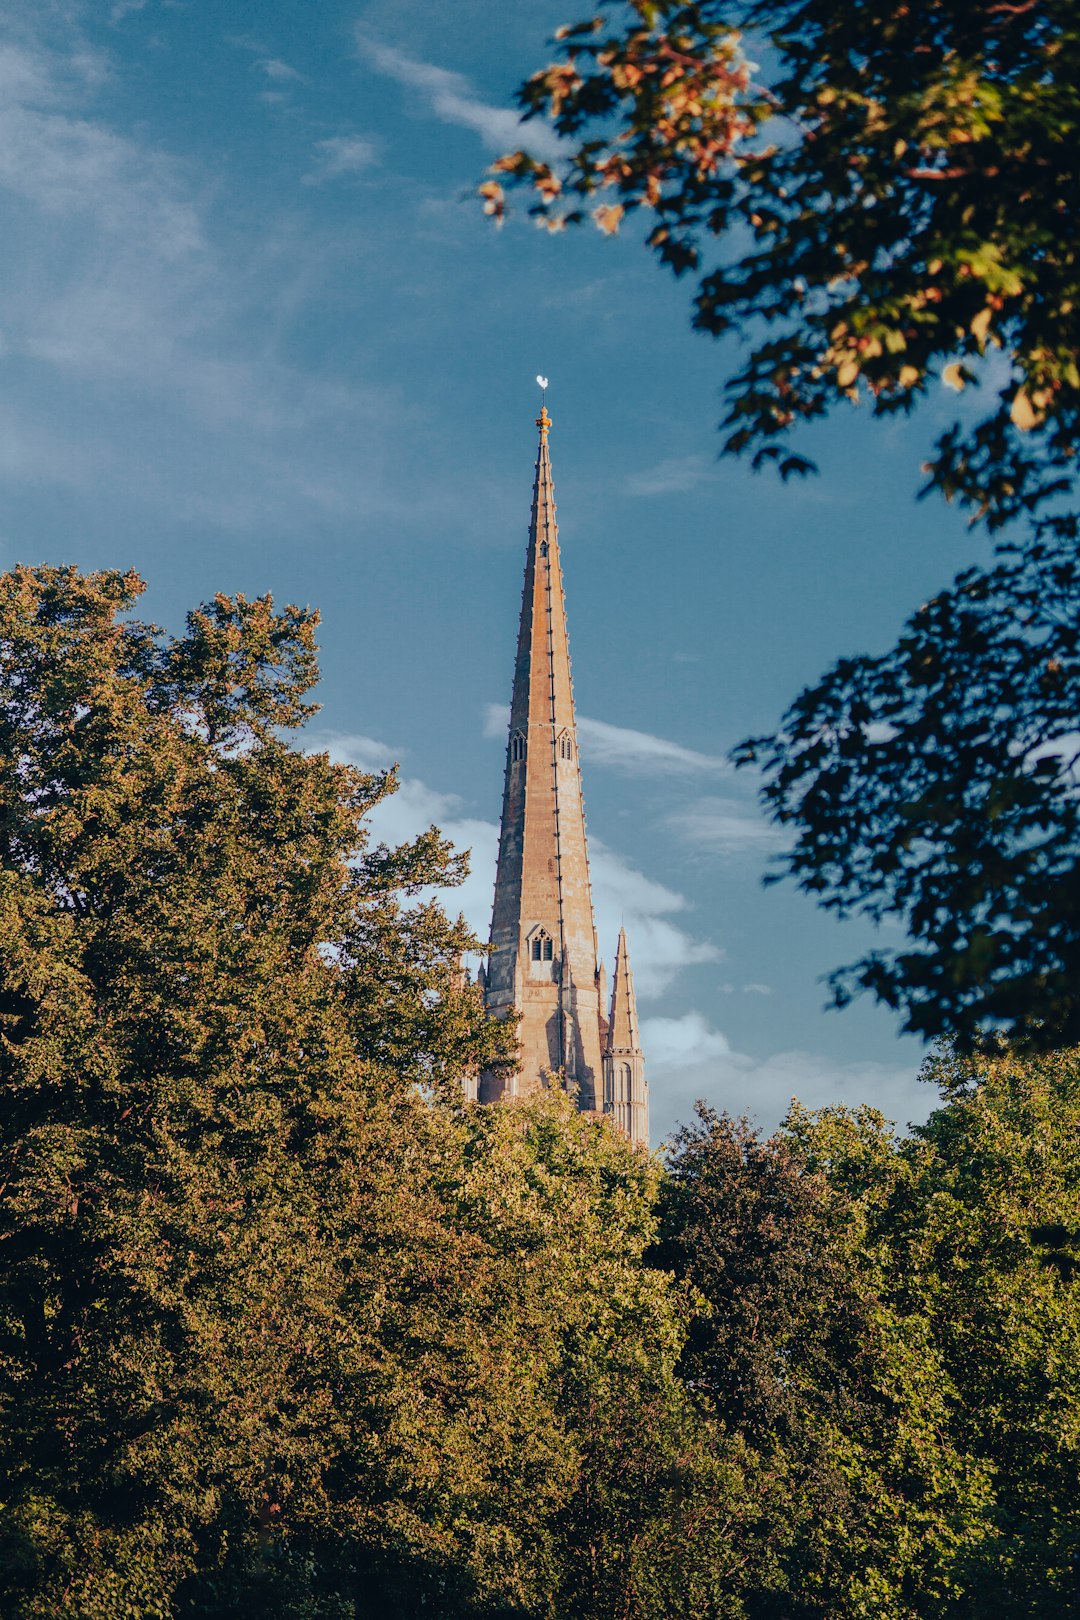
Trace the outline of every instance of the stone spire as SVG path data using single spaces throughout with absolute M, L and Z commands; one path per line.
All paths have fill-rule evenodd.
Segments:
M 648 1146 L 648 1091 L 644 1070 L 644 1057 L 640 1044 L 633 979 L 624 927 L 619 934 L 609 1020 L 603 1056 L 604 1110 L 635 1144 Z
M 490 1074 L 481 1078 L 480 1100 L 529 1093 L 560 1074 L 586 1111 L 602 1107 L 601 980 L 592 905 L 560 554 L 548 442 L 551 419 L 542 407 L 511 711 L 490 954 L 485 971 L 485 1004 L 501 1017 L 514 1008 L 520 1013 L 520 1071 L 505 1085 Z

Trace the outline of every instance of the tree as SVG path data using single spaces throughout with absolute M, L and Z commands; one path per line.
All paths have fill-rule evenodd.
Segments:
M 902 915 L 916 947 L 888 953 L 878 950 L 832 976 L 834 999 L 843 1006 L 859 988 L 904 1011 L 906 1028 L 931 1036 L 947 1031 L 968 1046 L 996 1028 L 1045 1049 L 1080 1040 L 1080 800 L 1076 792 L 1080 749 L 1080 566 L 1074 520 L 1041 523 L 1036 537 L 990 570 L 970 569 L 911 616 L 897 645 L 882 656 L 845 658 L 794 702 L 775 734 L 740 744 L 737 758 L 763 766 L 765 799 L 776 819 L 796 831 L 783 867 L 841 916 L 857 911 L 879 922 L 889 913 Z
M 463 866 L 433 830 L 399 849 L 370 846 L 364 817 L 393 784 L 295 746 L 316 672 L 313 613 L 219 596 L 172 638 L 131 617 L 142 583 L 133 575 L 18 568 L 0 578 L 0 1471 L 0 1609 L 14 1620 L 119 1620 L 127 1615 L 338 1620 L 343 1616 L 547 1617 L 575 1605 L 599 1620 L 658 1620 L 681 1589 L 680 1553 L 703 1543 L 737 1563 L 726 1508 L 742 1479 L 698 1443 L 676 1369 L 690 1302 L 640 1259 L 655 1235 L 656 1164 L 556 1092 L 512 1108 L 465 1104 L 462 1073 L 509 1062 L 514 1031 L 490 1019 L 457 969 L 471 935 L 417 891 L 453 881 Z
M 840 1002 L 862 987 L 904 1010 L 909 1029 L 971 1037 L 990 1026 L 1060 1045 L 1077 1037 L 1077 940 L 1077 846 L 1069 771 L 1051 762 L 1077 711 L 1068 631 L 1077 522 L 1061 505 L 1074 486 L 1080 415 L 1080 290 L 1070 197 L 1076 189 L 1080 87 L 1080 27 L 1066 0 L 1030 0 L 974 7 L 961 0 L 906 6 L 802 0 L 627 0 L 560 32 L 560 59 L 521 87 L 526 114 L 551 116 L 567 147 L 556 166 L 509 153 L 483 188 L 490 213 L 504 213 L 503 180 L 533 189 L 533 213 L 552 230 L 591 216 L 608 233 L 636 213 L 648 219 L 647 245 L 678 274 L 697 273 L 694 324 L 705 333 L 747 335 L 753 353 L 727 385 L 726 450 L 798 475 L 813 466 L 788 440 L 796 427 L 859 400 L 878 417 L 911 410 L 936 377 L 989 403 L 938 439 L 924 487 L 956 500 L 998 537 L 1020 520 L 1019 562 L 965 575 L 926 607 L 886 658 L 846 660 L 796 702 L 776 734 L 744 746 L 741 759 L 765 764 L 765 803 L 799 833 L 787 870 L 834 909 L 900 914 L 921 949 L 888 958 L 880 951 L 837 979 Z M 747 62 L 742 31 L 765 66 Z M 1060 634 L 1048 622 L 1062 594 Z M 1034 784 L 1026 763 L 1042 747 Z
M 988 414 L 970 431 L 955 427 L 940 440 L 928 484 L 971 506 L 994 528 L 1071 485 L 1080 419 L 1080 286 L 1068 200 L 1077 187 L 1080 39 L 1074 7 L 1065 0 L 1027 0 L 978 8 L 957 0 L 916 7 L 813 0 L 614 0 L 599 16 L 558 30 L 560 60 L 530 78 L 518 94 L 527 116 L 548 115 L 567 144 L 565 160 L 552 166 L 518 151 L 497 161 L 495 172 L 534 191 L 533 213 L 553 230 L 590 216 L 609 234 L 638 211 L 649 220 L 647 244 L 675 273 L 698 272 L 694 324 L 704 332 L 767 335 L 729 386 L 728 448 L 800 473 L 811 464 L 783 449 L 789 430 L 845 401 L 867 398 L 877 416 L 910 409 L 941 363 L 957 389 L 975 382 L 988 348 L 1001 349 L 1012 364 Z M 500 218 L 506 204 L 499 180 L 485 186 L 487 209 Z M 747 62 L 743 33 L 766 66 Z
M 985 1465 L 968 1457 L 948 1430 L 950 1382 L 923 1315 L 895 1295 L 891 1254 L 880 1233 L 881 1211 L 904 1192 L 904 1162 L 884 1121 L 871 1110 L 807 1113 L 795 1105 L 780 1132 L 765 1141 L 745 1124 L 699 1106 L 699 1123 L 678 1133 L 661 1204 L 661 1239 L 656 1258 L 701 1292 L 709 1307 L 692 1322 L 680 1369 L 705 1421 L 744 1446 L 748 1481 L 740 1537 L 744 1555 L 738 1587 L 745 1615 L 778 1620 L 874 1615 L 899 1620 L 925 1620 L 956 1587 L 958 1568 L 984 1535 Z
M 875 1224 L 890 1245 L 895 1296 L 905 1308 L 921 1315 L 943 1362 L 953 1443 L 990 1477 L 990 1493 L 984 1509 L 986 1535 L 966 1550 L 959 1569 L 960 1600 L 947 1612 L 971 1620 L 1051 1620 L 1075 1610 L 1080 1593 L 1080 1519 L 1076 1489 L 1080 1452 L 1080 1292 L 1046 1260 L 1039 1237 L 1049 1227 L 1076 1228 L 1080 1194 L 1080 1055 L 1075 1048 L 1034 1058 L 1000 1049 L 994 1056 L 965 1060 L 946 1050 L 930 1060 L 924 1077 L 942 1087 L 946 1103 L 900 1149 L 906 1171 L 902 1194 L 892 1199 Z
M 678 1136 L 661 1198 L 661 1240 L 653 1257 L 702 1294 L 710 1306 L 693 1319 L 679 1368 L 705 1428 L 742 1441 L 746 1484 L 739 1538 L 745 1557 L 734 1586 L 744 1616 L 793 1620 L 875 1615 L 898 1620 L 1056 1620 L 1077 1605 L 1080 1529 L 1076 1484 L 1080 1453 L 1080 1299 L 1073 1254 L 1080 1213 L 1080 1054 L 1075 1049 L 1033 1058 L 1000 1048 L 992 1058 L 939 1050 L 923 1071 L 943 1096 L 926 1125 L 901 1138 L 871 1109 L 793 1109 L 771 1139 L 707 1110 Z

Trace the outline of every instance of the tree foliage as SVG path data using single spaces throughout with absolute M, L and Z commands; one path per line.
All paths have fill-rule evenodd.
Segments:
M 1076 1604 L 1080 1525 L 1075 1484 L 1080 1463 L 1080 1290 L 1071 1268 L 1047 1263 L 1048 1241 L 1070 1247 L 1080 1224 L 1080 1054 L 1075 1050 L 1022 1059 L 1002 1049 L 993 1058 L 937 1054 L 924 1073 L 944 1094 L 926 1126 L 898 1138 L 872 1109 L 793 1110 L 771 1139 L 707 1110 L 674 1143 L 670 1180 L 661 1188 L 661 1260 L 698 1288 L 711 1307 L 692 1322 L 680 1369 L 702 1412 L 745 1444 L 756 1495 L 747 1506 L 745 1616 L 790 1620 L 875 1616 L 896 1620 L 1055 1620 Z
M 1077 844 L 1070 779 L 1050 753 L 1077 714 L 1070 681 L 1076 518 L 1066 514 L 1080 432 L 1080 286 L 1073 212 L 1080 120 L 1080 26 L 1066 0 L 1028 0 L 979 6 L 956 0 L 913 6 L 825 0 L 622 0 L 559 32 L 559 59 L 521 87 L 525 113 L 551 117 L 566 149 L 555 165 L 508 153 L 484 188 L 487 210 L 502 217 L 505 181 L 532 189 L 532 213 L 553 230 L 591 216 L 608 233 L 635 213 L 646 220 L 646 243 L 677 274 L 696 274 L 695 326 L 749 341 L 750 359 L 728 382 L 725 450 L 777 466 L 784 477 L 812 469 L 791 433 L 850 401 L 880 417 L 910 410 L 937 380 L 967 394 L 965 414 L 937 439 L 924 486 L 957 501 L 999 537 L 1020 520 L 1022 561 L 967 575 L 921 610 L 883 659 L 848 658 L 795 702 L 778 731 L 741 751 L 766 766 L 765 803 L 798 834 L 788 870 L 835 911 L 900 915 L 916 947 L 890 957 L 879 951 L 836 978 L 839 1002 L 866 988 L 904 1012 L 908 1029 L 968 1038 L 991 1027 L 1063 1045 L 1077 1038 Z
M 779 1134 L 764 1140 L 746 1125 L 701 1108 L 698 1125 L 679 1132 L 663 1200 L 661 1259 L 702 1291 L 710 1310 L 693 1322 L 680 1369 L 704 1413 L 746 1444 L 757 1489 L 748 1517 L 746 1614 L 818 1620 L 834 1616 L 924 1617 L 957 1588 L 959 1565 L 984 1534 L 985 1470 L 950 1433 L 950 1384 L 924 1315 L 896 1297 L 893 1254 L 880 1220 L 903 1176 L 903 1163 L 884 1121 L 870 1110 L 809 1115 L 795 1106 Z
M 1070 1612 L 1077 1602 L 1080 1537 L 1076 1482 L 1080 1468 L 1080 1293 L 1047 1264 L 1037 1237 L 1047 1225 L 1080 1225 L 1080 1053 L 1071 1049 L 1033 1059 L 1006 1052 L 973 1061 L 940 1054 L 928 1063 L 926 1077 L 940 1086 L 948 1102 L 900 1148 L 909 1184 L 886 1212 L 892 1244 L 895 1292 L 907 1309 L 922 1316 L 940 1353 L 950 1388 L 950 1428 L 957 1444 L 989 1476 L 990 1492 L 983 1514 L 984 1534 L 963 1560 L 963 1599 L 954 1611 L 966 1620 L 1049 1617 Z
M 1042 524 L 1035 538 L 988 570 L 970 569 L 911 616 L 897 645 L 882 655 L 843 659 L 793 703 L 776 734 L 742 743 L 737 758 L 763 766 L 766 800 L 776 818 L 797 834 L 782 865 L 834 912 L 902 916 L 915 947 L 888 953 L 879 950 L 833 976 L 834 997 L 841 1006 L 861 987 L 904 1011 L 906 1028 L 935 1036 L 946 1030 L 969 1044 L 990 1026 L 1045 1046 L 1080 1039 L 1080 805 L 1077 770 L 1080 760 L 1080 570 L 1074 521 Z
M 469 933 L 416 893 L 462 869 L 434 831 L 397 850 L 369 846 L 363 816 L 393 784 L 290 746 L 315 672 L 312 614 L 223 596 L 190 616 L 186 635 L 171 639 L 129 617 L 140 583 L 131 576 L 20 568 L 0 579 L 0 1166 L 0 1476 L 5 1480 L 0 1564 L 5 1616 L 303 1615 L 536 1612 L 580 1558 L 561 1520 L 575 1494 L 610 1465 L 595 1436 L 600 1390 L 628 1414 L 674 1402 L 680 1311 L 663 1278 L 635 1263 L 652 1230 L 653 1167 L 557 1097 L 519 1114 L 458 1104 L 463 1071 L 506 1061 L 512 1031 L 491 1021 L 457 969 Z
M 945 1616 L 1058 1616 L 1069 1600 L 1080 1533 L 1075 1485 L 1080 1437 L 1080 1295 L 1068 1257 L 1080 1222 L 1080 1061 L 1074 1051 L 1036 1061 L 939 1059 L 945 1106 L 911 1139 L 896 1138 L 873 1112 L 794 1111 L 771 1139 L 707 1110 L 673 1142 L 666 1170 L 556 1090 L 514 1105 L 482 1107 L 463 1101 L 462 1073 L 506 1061 L 513 1031 L 491 1021 L 457 968 L 468 932 L 420 894 L 462 870 L 434 830 L 400 849 L 370 846 L 364 816 L 391 784 L 295 746 L 315 672 L 313 615 L 220 596 L 173 638 L 133 619 L 136 578 L 40 567 L 0 576 L 0 1607 L 6 1619 L 368 1620 L 554 1620 L 945 1620 Z
M 519 94 L 527 115 L 548 115 L 567 144 L 565 160 L 548 165 L 519 152 L 498 160 L 496 172 L 533 190 L 533 212 L 552 229 L 590 217 L 608 233 L 634 212 L 647 218 L 647 244 L 673 271 L 698 273 L 694 322 L 703 332 L 750 334 L 756 345 L 746 367 L 729 382 L 728 447 L 796 473 L 810 464 L 784 447 L 789 430 L 847 400 L 868 399 L 876 415 L 908 410 L 940 369 L 957 389 L 976 381 L 989 348 L 1010 362 L 982 420 L 944 434 L 929 468 L 929 484 L 967 503 L 994 527 L 1038 506 L 1072 479 L 1080 416 L 1080 287 L 1068 200 L 1077 187 L 1080 31 L 1067 0 L 1031 0 L 978 7 L 956 0 L 909 6 L 802 0 L 617 0 L 594 17 L 559 30 L 559 61 L 530 78 Z M 488 210 L 499 215 L 506 203 L 495 179 L 484 187 Z

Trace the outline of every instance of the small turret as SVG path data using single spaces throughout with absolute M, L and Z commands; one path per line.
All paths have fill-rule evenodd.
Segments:
M 623 1130 L 634 1144 L 647 1148 L 649 1143 L 648 1092 L 644 1068 L 644 1055 L 640 1045 L 634 988 L 624 927 L 620 931 L 612 990 L 610 1014 L 603 1057 L 603 1113 Z

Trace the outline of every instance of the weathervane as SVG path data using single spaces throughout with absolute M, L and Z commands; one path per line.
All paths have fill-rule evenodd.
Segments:
M 548 385 L 548 378 L 538 374 L 536 378 L 537 383 L 541 389 L 542 397 L 542 403 L 540 416 L 537 420 L 537 425 L 540 429 L 542 442 L 546 440 L 547 433 L 551 425 L 551 420 L 546 410 L 546 392 Z

